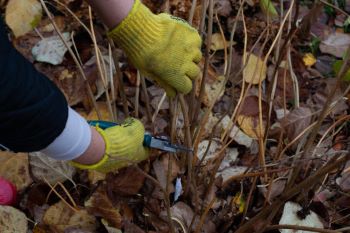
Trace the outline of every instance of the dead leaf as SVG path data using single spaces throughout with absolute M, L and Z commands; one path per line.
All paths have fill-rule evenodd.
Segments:
M 252 84 L 258 84 L 264 80 L 266 79 L 267 66 L 266 65 L 262 59 L 254 54 L 253 55 L 252 53 L 248 55 L 248 59 L 247 63 L 244 68 L 243 73 L 243 77 L 245 81 L 246 82 Z
M 72 178 L 76 171 L 76 169 L 70 165 L 67 161 L 63 161 L 55 160 L 51 158 L 40 152 L 34 152 L 29 154 L 29 161 L 31 169 L 32 175 L 33 173 L 34 178 L 43 182 L 48 182 L 52 185 L 54 185 L 58 182 L 63 182 L 68 179 L 72 181 Z
M 40 41 L 32 48 L 32 52 L 33 56 L 36 61 L 48 63 L 53 65 L 57 65 L 62 63 L 64 58 L 65 53 L 69 50 L 67 48 L 59 36 L 53 36 L 51 37 L 45 38 Z M 65 31 L 62 35 L 69 47 L 73 44 L 70 41 L 70 33 Z
M 343 57 L 346 50 L 350 44 L 350 35 L 348 34 L 337 32 L 333 32 L 335 33 L 330 34 L 325 40 L 320 43 L 320 49 L 322 53 L 325 53 L 333 55 L 339 58 Z
M 218 15 L 222 16 L 227 17 L 231 14 L 232 10 L 231 3 L 229 0 L 220 0 L 216 1 L 215 7 L 215 11 L 216 11 Z
M 27 219 L 26 215 L 22 212 L 10 206 L 6 206 L 0 205 L 0 232 L 3 233 L 27 233 L 28 228 L 27 225 Z
M 41 19 L 42 15 L 42 8 L 40 3 L 36 0 L 10 0 L 7 5 L 5 15 L 6 22 L 13 32 L 16 38 L 17 37 L 21 36 L 34 29 Z
M 143 185 L 145 178 L 145 177 L 137 168 L 133 167 L 129 167 L 122 169 L 118 170 L 118 173 L 114 174 L 112 173 L 108 173 L 106 178 L 108 190 L 108 193 L 114 194 L 118 196 L 132 195 L 136 195 L 139 191 Z
M 262 123 L 262 130 L 260 127 L 259 119 L 256 117 L 241 115 L 240 114 L 237 118 L 237 122 L 241 129 L 250 137 L 256 139 L 264 136 L 265 133 L 266 123 L 264 120 Z
M 114 208 L 113 205 L 107 196 L 107 194 L 105 190 L 101 185 L 85 203 L 85 207 L 87 207 L 89 213 L 92 214 L 97 217 L 101 217 L 107 221 L 109 226 L 111 227 L 120 229 L 122 224 L 122 218 L 120 214 L 118 209 Z
M 317 228 L 324 229 L 324 227 L 321 221 L 317 215 L 312 211 L 306 211 L 309 213 L 305 213 L 305 218 L 301 219 L 299 216 L 298 212 L 303 210 L 302 209 L 302 208 L 299 204 L 291 202 L 287 202 L 284 206 L 283 213 L 279 222 L 280 225 L 287 224 L 291 225 L 304 226 Z M 283 233 L 301 233 L 306 232 L 301 230 L 285 229 L 281 229 L 280 232 Z
M 231 130 L 229 134 L 229 136 L 235 140 L 238 144 L 246 146 L 248 148 L 250 148 L 254 140 L 242 131 L 235 125 L 232 127 L 232 121 L 228 115 L 224 117 L 222 121 L 222 133 L 223 133 L 226 131 L 224 130 L 231 127 L 233 128 Z
M 163 188 L 165 189 L 166 187 L 168 172 L 169 156 L 163 156 L 153 162 L 153 168 L 155 172 L 157 179 L 160 183 Z M 173 157 L 171 155 L 170 159 L 172 167 L 170 178 L 169 182 L 171 182 L 179 175 L 180 169 Z M 174 192 L 174 187 L 172 183 L 170 183 L 170 192 Z
M 304 107 L 300 107 L 294 109 L 281 120 L 281 126 L 286 132 L 289 142 L 296 138 L 302 131 L 308 127 L 311 123 L 312 116 L 313 114 L 310 108 Z
M 51 206 L 45 213 L 43 218 L 43 222 L 51 228 L 53 232 L 61 233 L 65 233 L 67 229 L 77 228 L 83 230 L 95 231 L 97 225 L 95 217 L 88 214 L 87 210 L 83 209 L 78 210 L 74 211 L 68 207 L 64 202 L 61 201 Z
M 11 182 L 16 186 L 17 190 L 21 191 L 28 187 L 32 182 L 32 181 L 31 177 L 29 173 L 29 169 L 28 154 L 24 153 L 20 153 L 2 152 L 0 150 L 0 175 Z
M 273 181 L 271 185 L 272 185 L 269 195 L 269 199 L 267 201 L 271 202 L 274 198 L 278 196 L 284 191 L 286 184 L 286 182 L 288 181 L 279 179 L 280 180 Z M 259 190 L 264 196 L 266 198 L 267 198 L 269 187 L 264 185 L 262 186 L 258 186 Z
M 89 170 L 88 173 L 88 178 L 91 184 L 95 184 L 99 181 L 104 180 L 106 178 L 106 174 L 104 173 L 99 172 L 94 170 Z

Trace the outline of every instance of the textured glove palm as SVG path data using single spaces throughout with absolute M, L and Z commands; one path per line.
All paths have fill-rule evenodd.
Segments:
M 143 125 L 139 120 L 132 118 L 127 118 L 123 124 L 108 128 L 105 130 L 103 130 L 98 127 L 95 128 L 102 136 L 105 142 L 106 146 L 106 151 L 104 156 L 98 163 L 90 165 L 85 165 L 74 162 L 72 162 L 72 165 L 82 169 L 91 169 L 99 171 L 105 173 L 116 170 L 120 168 L 128 166 L 131 164 L 139 162 L 148 158 L 148 150 L 143 147 L 144 134 L 145 132 Z
M 153 79 L 164 88 L 169 96 L 174 96 L 177 91 L 185 94 L 191 91 L 192 87 L 192 80 L 196 78 L 200 71 L 197 64 L 201 59 L 201 53 L 200 49 L 201 43 L 201 39 L 197 31 L 183 20 L 167 14 L 163 14 L 155 15 L 138 0 L 136 0 L 132 9 L 126 18 L 114 29 L 110 31 L 109 35 L 126 53 L 133 65 L 137 68 L 146 76 Z

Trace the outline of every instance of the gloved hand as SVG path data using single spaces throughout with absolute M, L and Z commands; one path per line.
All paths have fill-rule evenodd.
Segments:
M 143 147 L 143 143 L 145 130 L 143 124 L 139 120 L 132 118 L 127 118 L 123 124 L 111 127 L 104 130 L 98 127 L 95 128 L 102 136 L 105 142 L 106 148 L 105 154 L 101 160 L 98 163 L 90 165 L 86 165 L 74 162 L 71 162 L 72 165 L 81 169 L 92 169 L 101 172 L 105 173 L 122 168 L 141 161 L 147 159 L 148 155 L 148 149 Z
M 157 15 L 154 14 L 145 6 L 139 0 L 135 0 L 134 6 L 126 18 L 114 29 L 109 32 L 109 36 L 123 49 L 134 66 L 139 69 L 141 73 L 147 77 L 154 79 L 159 85 L 163 87 L 169 96 L 173 97 L 178 92 L 188 94 L 192 88 L 192 80 L 196 78 L 200 71 L 198 65 L 202 55 L 200 50 L 201 44 L 201 39 L 197 31 L 185 21 L 179 18 L 164 13 Z

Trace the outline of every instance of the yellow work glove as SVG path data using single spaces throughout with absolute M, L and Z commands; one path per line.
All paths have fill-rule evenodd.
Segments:
M 74 162 L 71 162 L 73 166 L 77 167 L 81 169 L 92 169 L 101 172 L 105 173 L 119 169 L 141 161 L 147 159 L 148 155 L 148 150 L 143 147 L 143 143 L 145 130 L 143 124 L 139 120 L 132 118 L 127 118 L 123 124 L 111 127 L 104 130 L 98 127 L 95 128 L 102 136 L 105 142 L 106 147 L 106 151 L 104 156 L 98 163 L 90 165 L 86 165 Z
M 197 31 L 185 21 L 179 18 L 164 13 L 157 15 L 154 14 L 138 0 L 135 0 L 133 7 L 127 17 L 115 28 L 109 32 L 109 36 L 123 49 L 134 66 L 139 69 L 141 73 L 147 77 L 154 79 L 159 85 L 163 87 L 169 96 L 173 97 L 178 92 L 187 94 L 192 90 L 192 80 L 196 78 L 200 71 L 198 65 L 202 55 L 200 50 L 201 44 L 201 39 Z

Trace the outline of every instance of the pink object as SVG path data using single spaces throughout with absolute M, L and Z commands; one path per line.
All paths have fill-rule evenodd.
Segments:
M 15 186 L 10 182 L 1 177 L 0 178 L 0 205 L 11 205 L 15 204 L 17 196 L 17 191 Z

